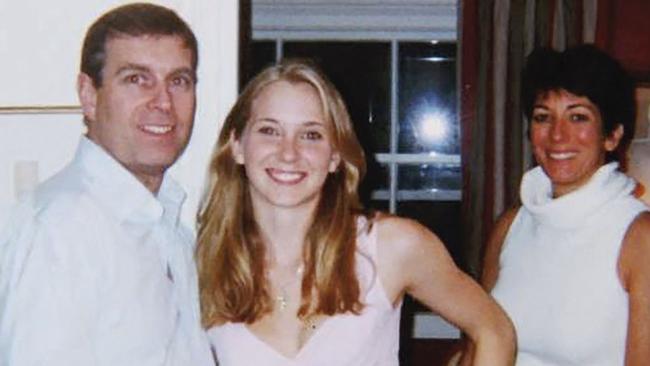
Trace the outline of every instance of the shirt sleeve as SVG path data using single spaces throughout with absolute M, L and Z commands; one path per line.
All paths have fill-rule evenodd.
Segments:
M 9 223 L 0 237 L 0 364 L 16 366 L 39 365 L 67 366 L 100 365 L 92 342 L 99 299 L 93 272 L 88 271 L 81 248 L 86 240 L 83 228 L 74 229 L 74 224 L 61 225 L 61 221 L 50 222 L 24 210 L 17 214 L 18 218 Z

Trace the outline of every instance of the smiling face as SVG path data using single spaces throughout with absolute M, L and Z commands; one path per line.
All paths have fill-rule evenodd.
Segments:
M 315 208 L 318 203 L 322 188 L 329 173 L 336 171 L 341 158 L 331 144 L 332 123 L 325 118 L 321 101 L 315 88 L 306 82 L 292 83 L 285 81 L 275 81 L 264 88 L 253 100 L 250 117 L 240 139 L 232 141 L 232 152 L 237 163 L 244 165 L 254 207 L 268 206 L 283 207 L 305 207 L 310 210 Z
M 553 185 L 554 196 L 558 197 L 574 190 L 584 185 L 599 168 L 604 164 L 606 152 L 614 150 L 618 144 L 623 133 L 622 125 L 615 129 L 610 136 L 605 137 L 603 133 L 602 119 L 598 108 L 588 98 L 576 96 L 564 90 L 547 92 L 539 95 L 533 108 L 530 133 L 534 156 L 539 164 L 550 179 Z
M 97 89 L 88 75 L 80 74 L 78 83 L 79 95 L 88 127 L 87 137 L 103 148 L 132 173 L 152 192 L 157 192 L 166 169 L 174 163 L 186 146 L 192 129 L 195 107 L 195 73 L 192 67 L 192 53 L 178 36 L 124 36 L 110 39 L 106 44 L 106 60 L 102 71 L 103 79 L 102 85 Z

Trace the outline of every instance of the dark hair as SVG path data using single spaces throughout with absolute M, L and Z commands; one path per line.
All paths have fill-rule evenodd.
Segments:
M 592 45 L 579 45 L 560 52 L 547 48 L 540 48 L 533 50 L 527 59 L 522 78 L 522 106 L 525 115 L 530 122 L 536 98 L 541 94 L 551 91 L 565 90 L 575 95 L 588 98 L 592 103 L 598 107 L 602 120 L 603 136 L 610 136 L 619 124 L 623 126 L 624 134 L 616 150 L 606 154 L 606 162 L 619 161 L 624 168 L 626 161 L 626 152 L 634 133 L 636 110 L 634 81 L 617 60 Z
M 106 44 L 108 40 L 122 36 L 131 36 L 135 37 L 147 35 L 179 36 L 192 54 L 192 69 L 196 71 L 198 60 L 198 50 L 197 41 L 194 34 L 187 24 L 172 10 L 158 5 L 143 3 L 134 3 L 115 8 L 104 14 L 91 25 L 86 34 L 83 44 L 80 69 L 92 79 L 95 87 L 100 87 L 102 83 L 102 73 L 106 56 Z

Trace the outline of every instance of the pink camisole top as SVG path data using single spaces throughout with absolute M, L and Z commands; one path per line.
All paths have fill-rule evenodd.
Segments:
M 363 295 L 364 310 L 358 315 L 350 314 L 338 314 L 327 319 L 315 332 L 294 358 L 288 358 L 257 337 L 242 323 L 226 323 L 208 330 L 209 339 L 218 359 L 218 366 L 394 366 L 398 366 L 399 329 L 401 302 L 396 306 L 392 304 L 378 278 L 375 264 L 377 255 L 376 240 L 376 224 L 368 232 L 366 219 L 359 219 L 360 234 L 357 239 L 357 270 Z

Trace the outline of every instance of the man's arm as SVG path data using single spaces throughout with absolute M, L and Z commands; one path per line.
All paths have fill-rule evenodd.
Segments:
M 78 249 L 85 247 L 78 233 L 84 231 L 84 227 L 74 228 L 72 224 L 57 220 L 57 224 L 41 220 L 37 217 L 29 217 L 12 227 L 8 227 L 0 242 L 2 277 L 0 281 L 0 364 L 16 366 L 29 365 L 99 365 L 93 347 L 93 336 L 99 299 L 97 287 L 93 281 L 93 275 L 84 252 Z

